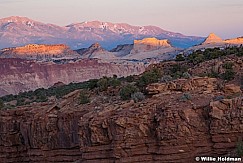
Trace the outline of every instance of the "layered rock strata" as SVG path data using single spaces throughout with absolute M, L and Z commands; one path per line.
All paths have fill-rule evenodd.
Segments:
M 86 81 L 90 79 L 102 78 L 104 76 L 113 76 L 114 74 L 119 77 L 138 74 L 142 73 L 145 69 L 144 65 L 139 63 L 129 63 L 129 62 L 118 64 L 120 63 L 103 63 L 98 60 L 94 60 L 86 59 L 78 61 L 72 63 L 61 64 L 50 62 L 45 63 L 39 62 L 30 61 L 19 59 L 0 59 L 0 96 L 8 94 L 16 94 L 20 92 L 34 90 L 38 88 L 47 88 L 59 82 L 66 84 L 73 82 L 79 82 Z
M 56 102 L 52 101 L 45 103 L 22 107 L 16 110 L 0 111 L 0 160 L 7 163 L 20 162 L 112 162 L 186 162 L 194 162 L 195 156 L 221 156 L 235 149 L 239 139 L 243 137 L 242 133 L 243 129 L 243 97 L 237 97 L 230 99 L 224 99 L 213 101 L 214 95 L 218 94 L 219 90 L 217 90 L 215 79 L 205 78 L 201 78 L 195 85 L 189 86 L 191 97 L 187 99 L 183 98 L 188 91 L 181 90 L 173 90 L 160 92 L 142 102 L 135 103 L 132 101 L 114 101 L 111 103 L 99 103 L 93 102 L 83 105 L 78 105 L 78 91 L 72 93 L 66 96 L 60 101 Z M 212 85 L 211 93 L 205 92 L 205 88 L 208 88 L 208 82 Z M 184 84 L 177 83 L 180 88 Z

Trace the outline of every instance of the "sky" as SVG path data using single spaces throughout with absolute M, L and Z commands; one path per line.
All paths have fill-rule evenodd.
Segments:
M 23 16 L 46 23 L 50 23 L 63 26 L 73 23 L 96 20 L 117 23 L 127 23 L 133 25 L 154 25 L 173 32 L 178 32 L 186 35 L 203 36 L 205 37 L 212 32 L 225 39 L 243 36 L 243 0 L 0 0 L 0 18 L 12 16 Z

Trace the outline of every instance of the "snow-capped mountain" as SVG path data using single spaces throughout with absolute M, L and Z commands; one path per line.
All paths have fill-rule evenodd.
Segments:
M 132 44 L 134 39 L 142 39 L 148 37 L 155 37 L 159 39 L 168 39 L 174 47 L 186 48 L 200 43 L 205 39 L 201 37 L 190 36 L 186 36 L 178 33 L 167 31 L 155 26 L 133 26 L 128 24 L 122 23 L 113 23 L 96 21 L 79 23 L 75 23 L 62 27 L 56 25 L 43 23 L 24 17 L 13 16 L 6 18 L 0 19 L 0 48 L 4 48 L 14 46 L 22 46 L 28 44 L 65 44 L 69 45 L 73 49 L 77 49 L 87 47 L 96 42 L 99 42 L 104 48 L 109 49 L 113 48 L 120 44 Z

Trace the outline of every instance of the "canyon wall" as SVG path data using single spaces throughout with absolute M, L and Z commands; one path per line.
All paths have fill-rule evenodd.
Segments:
M 25 91 L 34 90 L 38 88 L 47 88 L 53 85 L 58 82 L 62 82 L 66 84 L 73 82 L 79 82 L 86 81 L 90 79 L 100 78 L 104 76 L 113 76 L 115 73 L 118 77 L 131 75 L 138 74 L 142 73 L 145 69 L 144 65 L 139 63 L 129 63 L 129 62 L 118 64 L 120 63 L 102 63 L 97 60 L 89 60 L 91 59 L 82 60 L 71 63 L 59 64 L 51 62 L 46 62 L 46 63 L 30 61 L 19 59 L 0 59 L 0 96 L 8 94 L 16 94 L 20 92 Z
M 16 58 L 40 60 L 47 59 L 56 58 L 60 58 L 64 57 L 69 58 L 80 58 L 80 55 L 74 51 L 72 50 L 67 46 L 63 44 L 53 45 L 32 44 L 31 44 L 28 45 L 20 47 L 7 48 L 0 50 L 0 58 Z
M 77 91 L 65 96 L 63 100 L 56 103 L 50 102 L 22 107 L 14 110 L 0 111 L 0 160 L 5 163 L 22 162 L 102 162 L 129 162 L 133 163 L 138 162 L 194 162 L 195 156 L 222 156 L 236 149 L 236 145 L 239 139 L 243 137 L 243 97 L 237 97 L 230 99 L 224 99 L 217 101 L 213 101 L 212 93 L 217 93 L 216 83 L 214 79 L 200 78 L 189 81 L 193 83 L 193 87 L 184 80 L 184 84 L 176 83 L 172 82 L 171 85 L 176 84 L 174 91 L 165 91 L 143 101 L 138 103 L 130 101 L 121 102 L 117 101 L 110 103 L 93 103 L 82 105 L 77 104 L 79 92 Z M 187 86 L 187 90 L 195 91 L 192 95 L 191 100 L 179 100 L 184 93 L 177 91 L 182 85 Z M 200 87 L 200 91 L 196 90 Z

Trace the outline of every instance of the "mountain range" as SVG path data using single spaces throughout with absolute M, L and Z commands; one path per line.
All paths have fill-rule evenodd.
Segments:
M 141 39 L 149 37 L 155 37 L 158 39 L 168 39 L 173 46 L 180 48 L 187 48 L 200 43 L 205 39 L 202 37 L 190 36 L 186 36 L 182 34 L 173 32 L 167 31 L 155 26 L 133 26 L 128 24 L 122 23 L 113 23 L 96 21 L 77 23 L 73 23 L 69 25 L 65 26 L 60 26 L 51 24 L 47 24 L 26 18 L 26 17 L 13 16 L 1 19 L 0 20 L 0 48 L 6 48 L 10 47 L 23 46 L 27 44 L 65 44 L 74 49 L 79 49 L 89 47 L 92 43 L 98 42 L 106 49 L 110 50 L 118 45 L 123 44 L 132 44 L 135 39 Z

